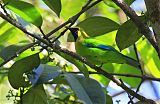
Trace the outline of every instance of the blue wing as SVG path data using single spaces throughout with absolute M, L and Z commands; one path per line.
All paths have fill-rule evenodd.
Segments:
M 110 46 L 108 46 L 101 44 L 96 46 L 93 44 L 85 44 L 86 47 L 91 48 L 98 48 L 104 50 L 113 51 L 117 51 L 117 50 Z

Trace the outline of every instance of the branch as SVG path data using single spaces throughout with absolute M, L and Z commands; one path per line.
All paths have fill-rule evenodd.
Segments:
M 0 64 L 0 68 L 1 67 L 10 61 L 15 58 L 20 54 L 26 50 L 32 47 L 39 42 L 35 42 L 35 43 L 28 44 L 28 45 L 24 47 L 19 50 L 13 55 L 2 63 Z
M 142 75 L 128 74 L 114 73 L 108 73 L 115 76 L 120 76 L 129 77 L 140 78 L 146 80 L 160 81 L 160 78 L 155 78 L 150 76 L 144 75 L 142 77 Z M 98 72 L 93 72 L 89 71 L 89 74 L 103 74 Z M 82 72 L 68 72 L 71 73 L 78 74 L 82 74 Z
M 160 49 L 154 36 L 153 36 L 151 31 L 148 26 L 141 21 L 138 16 L 132 8 L 128 6 L 125 2 L 122 1 L 124 0 L 111 0 L 120 7 L 129 18 L 130 16 L 130 18 L 135 24 L 139 29 L 141 33 L 145 36 L 156 50 L 158 54 L 158 55 L 160 59 L 160 50 L 159 52 Z
M 144 0 L 146 5 L 148 15 L 149 19 L 149 20 L 151 23 L 151 25 L 153 29 L 155 37 L 159 47 L 160 47 L 160 30 L 159 32 L 160 28 L 160 17 L 159 19 L 160 15 L 160 7 L 159 3 L 160 5 L 160 0 Z

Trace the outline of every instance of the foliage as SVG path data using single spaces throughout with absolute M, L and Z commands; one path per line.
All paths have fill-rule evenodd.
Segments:
M 0 16 L 3 19 L 0 19 L 0 84 L 7 86 L 4 82 L 8 81 L 11 86 L 10 89 L 14 89 L 14 91 L 9 92 L 8 98 L 14 97 L 15 103 L 20 104 L 46 104 L 109 104 L 113 104 L 112 97 L 106 90 L 110 81 L 114 82 L 126 91 L 128 94 L 133 96 L 140 100 L 138 92 L 130 93 L 132 92 L 130 88 L 125 85 L 127 84 L 132 88 L 138 88 L 142 82 L 151 78 L 156 81 L 160 75 L 160 61 L 156 52 L 156 51 L 148 41 L 135 22 L 130 19 L 125 18 L 126 22 L 122 23 L 122 18 L 119 12 L 122 10 L 113 2 L 117 0 L 41 0 L 2 0 L 0 3 L 1 7 Z M 79 32 L 87 37 L 101 41 L 108 47 L 97 47 L 103 50 L 110 50 L 107 59 L 108 63 L 102 63 L 102 65 L 93 65 L 96 63 L 91 63 L 87 61 L 86 57 L 82 57 L 74 53 L 74 49 L 71 44 L 75 41 L 73 35 L 78 35 Z M 125 58 L 134 59 L 139 65 L 137 68 L 123 63 Z M 124 0 L 127 5 L 131 5 L 135 0 Z M 146 22 L 145 15 L 137 18 Z M 6 95 L 0 92 L 0 97 Z M 117 53 L 121 57 L 114 57 Z M 114 63 L 110 60 L 117 60 Z M 92 48 L 98 48 L 96 47 L 88 46 Z M 94 60 L 103 60 L 94 58 Z M 131 102 L 134 99 L 130 98 Z M 115 78 L 121 78 L 119 80 Z M 15 98 L 19 97 L 19 99 Z

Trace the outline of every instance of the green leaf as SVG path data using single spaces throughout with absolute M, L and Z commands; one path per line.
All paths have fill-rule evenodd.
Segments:
M 142 37 L 142 33 L 141 35 L 138 31 L 138 29 L 134 23 L 135 22 L 133 22 L 130 20 L 128 20 L 128 21 L 122 24 L 118 30 L 117 34 L 116 35 L 116 42 L 119 49 L 122 50 L 126 48 L 127 48 L 132 45 L 138 40 Z
M 111 0 L 103 0 L 103 1 L 107 6 L 117 9 L 121 9 Z
M 61 16 L 64 20 L 68 20 L 71 16 L 73 16 L 81 10 L 83 6 L 86 2 L 86 0 L 68 0 L 70 1 L 66 0 L 62 0 L 62 8 L 63 8 L 61 12 Z M 80 18 L 84 16 L 86 14 L 82 14 L 80 17 Z
M 159 65 L 160 61 L 157 55 L 157 53 L 155 49 L 153 47 L 148 41 L 147 39 L 144 40 L 143 38 L 141 39 L 137 42 L 137 49 L 139 49 L 139 55 L 140 53 L 142 63 L 144 63 L 144 67 L 148 69 L 143 71 L 145 71 L 145 72 L 150 74 L 155 77 L 159 78 L 160 74 L 160 63 Z
M 25 79 L 24 74 L 28 73 L 33 70 L 33 69 L 38 67 L 40 63 L 40 60 L 38 52 L 37 54 L 32 55 L 28 57 L 22 59 L 14 63 L 9 70 L 8 78 L 10 83 L 13 88 L 18 89 L 20 87 L 28 87 L 30 85 L 29 82 L 30 81 L 25 81 Z
M 67 37 L 67 42 L 75 42 L 75 40 L 71 32 L 70 32 Z
M 21 31 L 15 27 L 8 23 L 2 22 L 0 25 L 0 30 L 1 28 L 0 33 L 0 45 L 5 46 L 11 45 L 12 44 L 16 44 L 22 41 L 27 41 L 27 37 L 26 34 L 25 34 Z
M 93 16 L 95 17 L 91 17 L 86 19 L 78 24 L 77 26 L 83 29 L 87 34 L 88 35 L 92 37 L 105 34 L 106 33 L 116 30 L 119 28 L 119 24 L 107 18 L 98 16 Z
M 137 70 L 137 68 L 129 66 L 130 65 L 122 64 L 123 65 L 114 64 L 114 73 L 128 74 L 141 75 L 141 71 L 139 70 Z M 120 77 L 118 78 L 120 78 L 126 83 L 127 83 L 133 88 L 137 88 L 139 84 L 141 81 L 141 79 L 137 78 L 130 77 L 130 78 L 122 76 Z M 129 49 L 123 50 L 123 53 L 127 53 L 125 54 L 130 57 L 135 59 L 136 57 L 135 52 L 131 46 Z
M 73 91 L 75 91 L 76 94 L 79 99 L 83 101 L 87 104 L 106 104 L 106 97 L 104 92 L 102 88 L 98 82 L 92 79 L 88 78 L 84 78 L 83 76 L 70 74 L 66 74 L 64 75 L 66 79 L 70 85 Z
M 135 68 L 128 65 L 122 64 L 124 65 L 122 65 L 118 68 L 116 69 L 115 73 L 128 74 L 141 75 L 141 74 L 140 70 L 138 70 Z M 141 79 L 135 78 L 130 77 L 132 78 L 130 78 L 122 76 L 118 78 L 122 79 L 124 82 L 125 82 L 129 84 L 132 88 L 137 88 L 141 81 Z
M 11 10 L 22 18 L 28 22 L 29 22 L 33 24 L 38 27 L 39 27 L 41 26 L 43 21 L 42 18 L 41 14 L 39 12 L 35 7 L 35 6 L 29 3 L 22 1 L 9 1 L 7 5 L 7 8 Z
M 44 89 L 43 85 L 40 85 L 30 88 L 28 92 L 24 94 L 22 98 L 23 104 L 48 104 L 47 97 L 47 96 Z
M 52 79 L 56 78 L 57 77 L 61 74 L 61 68 L 57 66 L 53 66 L 42 64 L 37 68 L 38 69 L 33 70 L 33 75 L 30 75 L 29 78 L 31 82 L 33 85 L 45 83 Z
M 43 0 L 44 3 L 52 10 L 56 13 L 58 17 L 60 16 L 61 8 L 61 0 Z
M 112 97 L 107 94 L 106 93 L 106 97 L 107 101 L 106 104 L 113 104 Z
M 123 0 L 129 5 L 130 5 L 136 0 Z
M 18 54 L 16 53 L 24 47 L 28 45 L 24 44 L 18 44 L 16 45 L 11 45 L 7 47 L 6 47 L 1 51 L 0 52 L 0 57 L 4 59 L 5 60 L 7 60 L 11 57 Z

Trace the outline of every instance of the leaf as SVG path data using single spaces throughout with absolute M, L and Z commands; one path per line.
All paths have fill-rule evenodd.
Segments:
M 18 89 L 20 87 L 28 87 L 30 85 L 29 82 L 30 81 L 25 81 L 24 74 L 28 73 L 33 70 L 33 69 L 38 67 L 40 63 L 40 60 L 38 52 L 37 54 L 32 55 L 28 57 L 22 59 L 14 63 L 9 70 L 8 78 L 10 83 L 13 88 Z
M 58 17 L 60 16 L 61 8 L 61 0 L 43 0 L 44 3 L 52 10 L 56 13 Z
M 111 0 L 103 0 L 103 1 L 107 6 L 117 9 L 121 9 Z
M 141 74 L 140 70 L 138 70 L 135 68 L 128 65 L 124 65 L 126 64 L 122 65 L 121 64 L 120 68 L 117 68 L 115 72 L 116 73 L 127 74 L 140 75 L 141 75 Z M 122 76 L 120 77 L 118 77 L 128 84 L 133 88 L 137 88 L 141 81 L 141 79 L 135 78 L 130 77 L 132 78 L 130 78 Z
M 45 83 L 49 81 L 50 80 L 55 78 L 61 74 L 61 68 L 57 66 L 51 66 L 43 64 L 41 64 L 38 68 L 33 70 L 32 73 L 34 74 L 30 75 L 29 74 L 29 78 L 32 84 L 33 85 Z
M 137 70 L 137 68 L 129 66 L 130 65 L 122 64 L 123 65 L 114 64 L 114 73 L 129 74 L 137 75 L 141 75 L 141 71 L 139 70 Z M 137 88 L 139 84 L 141 81 L 141 79 L 137 78 L 130 77 L 130 78 L 122 76 L 120 78 L 120 76 L 118 77 L 124 81 L 124 82 L 128 84 L 133 88 Z M 129 49 L 125 50 L 123 50 L 123 53 L 130 57 L 135 59 L 136 57 L 135 52 L 131 46 Z
M 11 45 L 7 47 L 6 47 L 1 51 L 0 52 L 0 57 L 4 59 L 5 60 L 7 60 L 14 55 L 18 55 L 16 53 L 24 47 L 28 45 L 25 44 L 20 44 L 16 45 Z
M 88 35 L 92 37 L 105 34 L 106 33 L 116 30 L 119 28 L 119 24 L 107 18 L 98 16 L 93 16 L 95 17 L 91 17 L 86 19 L 78 24 L 77 26 L 83 29 L 87 34 Z
M 2 44 L 7 41 L 8 41 L 17 34 L 18 30 L 17 32 L 16 29 L 13 27 L 10 28 L 5 31 L 5 32 L 0 35 L 0 44 Z
M 142 37 L 142 33 L 141 35 L 138 31 L 138 29 L 134 23 L 130 20 L 128 20 L 128 21 L 121 25 L 119 29 L 118 30 L 117 34 L 116 35 L 116 43 L 119 49 L 122 50 L 126 48 L 127 48 L 132 45 L 138 40 Z
M 112 97 L 107 94 L 106 93 L 106 97 L 107 101 L 106 104 L 113 104 Z
M 43 21 L 42 18 L 41 14 L 39 12 L 35 7 L 35 6 L 29 3 L 22 1 L 9 1 L 7 5 L 7 8 L 11 10 L 22 18 L 28 22 L 29 22 L 33 24 L 38 27 L 39 27 L 41 26 Z
M 158 57 L 157 58 L 157 53 L 156 51 L 152 46 L 146 39 L 144 40 L 145 39 L 140 39 L 137 43 L 137 49 L 139 49 L 139 53 L 141 56 L 141 62 L 144 63 L 144 67 L 148 69 L 144 71 L 147 73 L 148 73 L 157 78 L 160 78 L 160 63 L 159 65 L 160 61 Z
M 106 97 L 104 92 L 102 88 L 98 82 L 92 79 L 88 78 L 84 78 L 83 76 L 70 74 L 64 74 L 64 75 L 66 79 L 70 85 L 73 91 L 75 91 L 76 94 L 79 99 L 83 101 L 87 104 L 106 104 Z
M 72 15 L 73 16 L 80 11 L 86 2 L 85 0 L 73 0 L 67 1 L 69 0 L 63 0 L 62 2 L 62 6 L 63 8 L 61 12 L 61 15 L 64 20 L 68 20 L 68 17 L 69 19 Z M 86 14 L 82 14 L 80 17 L 80 18 L 84 15 Z M 70 9 L 71 7 L 71 11 Z
M 136 0 L 123 0 L 129 5 L 130 5 Z
M 33 87 L 28 90 L 28 92 L 24 94 L 22 98 L 23 104 L 48 104 L 47 97 L 47 96 L 44 89 L 43 85 L 40 85 Z
M 75 40 L 71 32 L 70 32 L 67 37 L 67 42 L 75 42 Z
M 0 45 L 5 46 L 5 47 L 12 44 L 16 44 L 22 41 L 27 41 L 28 40 L 26 34 L 25 34 L 21 31 L 15 27 L 8 23 L 2 23 L 0 26 L 0 30 L 1 28 L 0 33 Z

